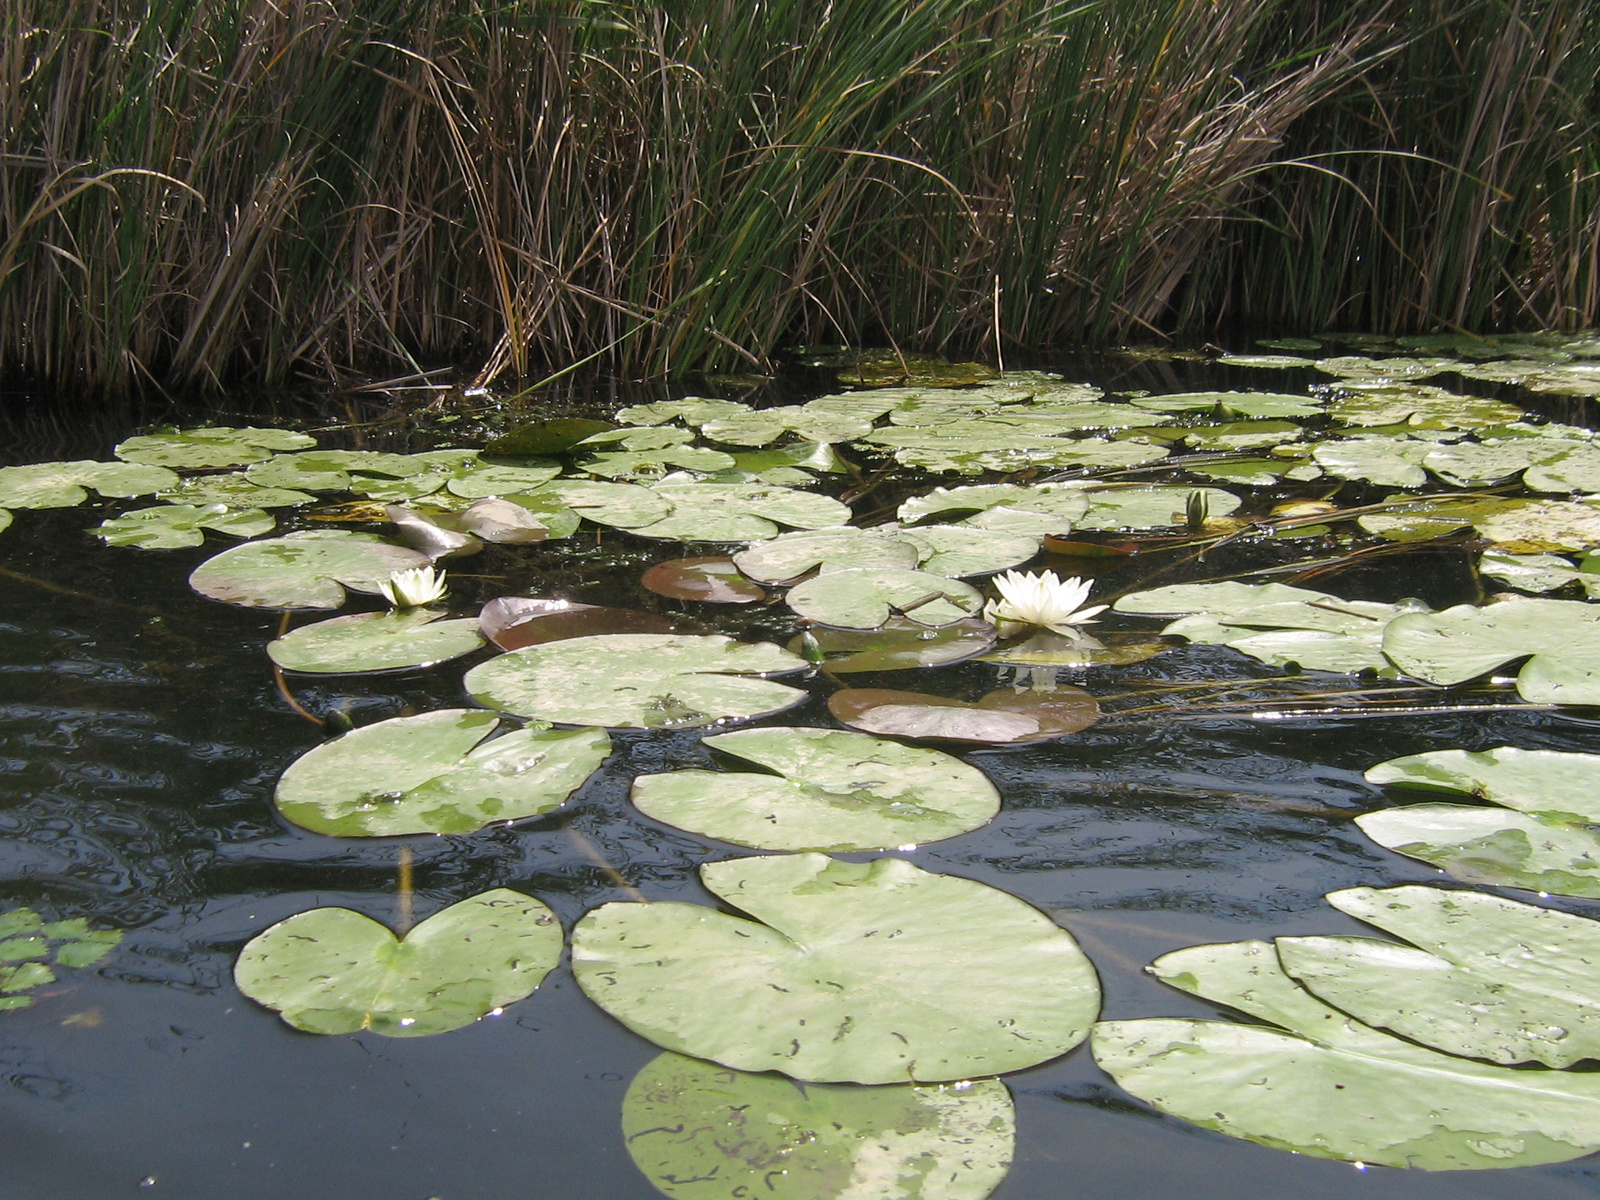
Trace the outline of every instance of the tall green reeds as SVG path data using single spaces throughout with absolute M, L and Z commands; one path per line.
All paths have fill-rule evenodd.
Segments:
M 891 341 L 908 348 L 988 352 L 1242 315 L 1310 326 L 1335 321 L 1411 328 L 1502 321 L 1583 323 L 1596 319 L 1592 0 L 1413 0 L 1409 9 L 1379 0 L 676 0 L 671 4 L 594 0 L 276 0 L 12 0 L 0 12 L 0 370 L 88 388 L 189 387 L 357 367 L 397 376 L 443 361 L 482 363 L 481 378 L 529 375 L 587 358 L 629 373 L 763 362 L 784 341 Z

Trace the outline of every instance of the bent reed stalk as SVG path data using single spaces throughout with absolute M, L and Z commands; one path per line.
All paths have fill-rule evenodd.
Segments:
M 833 0 L 684 0 L 672 5 L 572 0 L 389 0 L 346 6 L 326 0 L 11 0 L 0 17 L 0 371 L 96 391 L 213 387 L 242 376 L 277 385 L 297 370 L 415 375 L 425 362 L 479 361 L 479 384 L 590 358 L 628 374 L 762 365 L 785 342 L 887 342 L 909 349 L 987 353 L 1244 317 L 1313 327 L 1350 320 L 1388 329 L 1593 324 L 1599 301 L 1594 71 L 1600 52 L 1592 0 L 1345 0 Z

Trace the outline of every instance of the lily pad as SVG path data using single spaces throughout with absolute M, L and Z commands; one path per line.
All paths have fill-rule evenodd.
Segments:
M 552 506 L 567 509 L 597 524 L 632 530 L 660 521 L 672 511 L 671 503 L 648 488 L 633 484 L 586 480 L 560 479 L 510 498 L 538 514 Z
M 1488 540 L 1506 550 L 1520 553 L 1567 550 L 1589 550 L 1600 546 L 1600 511 L 1586 504 L 1565 502 L 1516 499 L 1502 502 L 1493 508 L 1486 508 L 1474 519 L 1474 527 Z
M 805 691 L 756 676 L 794 671 L 807 665 L 803 659 L 769 643 L 741 643 L 720 635 L 625 634 L 576 638 L 528 646 L 476 667 L 465 676 L 468 692 L 480 703 L 514 713 L 568 724 L 646 728 L 694 727 L 781 711 L 807 698 Z
M 972 704 L 931 694 L 883 689 L 841 689 L 828 699 L 829 712 L 839 721 L 865 732 L 900 737 L 993 744 L 1014 744 L 1053 739 L 1082 730 L 1097 722 L 1102 714 L 1091 694 L 1070 686 L 1040 691 L 996 690 Z
M 241 538 L 250 538 L 271 532 L 276 526 L 276 520 L 271 514 L 259 509 L 233 510 L 222 504 L 202 505 L 167 505 L 135 510 L 105 521 L 94 531 L 109 545 L 154 549 L 186 548 L 203 544 L 207 529 Z
M 1041 543 L 1041 535 L 1018 533 L 1006 530 L 962 525 L 932 525 L 899 531 L 898 536 L 913 544 L 919 552 L 918 570 L 954 578 L 991 574 L 1026 563 L 1037 554 Z
M 1487 1169 L 1566 1161 L 1600 1148 L 1600 1077 L 1563 1072 L 1508 1068 L 1442 1054 L 1367 1027 L 1322 1004 L 1284 974 L 1273 946 L 1261 941 L 1189 948 L 1161 957 L 1150 969 L 1179 988 L 1270 1023 L 1266 1026 L 1199 1020 L 1159 1019 L 1100 1022 L 1091 1041 L 1096 1061 L 1125 1089 L 1156 1108 L 1200 1126 L 1271 1147 L 1314 1156 L 1429 1170 Z
M 855 440 L 868 434 L 872 427 L 871 418 L 864 418 L 846 411 L 814 408 L 806 405 L 792 405 L 729 414 L 704 421 L 699 428 L 703 436 L 722 444 L 742 446 L 765 446 L 792 433 L 804 441 L 816 443 L 835 443 Z
M 1170 585 L 1126 594 L 1115 601 L 1113 610 L 1124 613 L 1176 617 L 1205 613 L 1224 616 L 1245 609 L 1280 603 L 1343 602 L 1328 593 L 1281 584 L 1247 584 L 1228 581 L 1219 583 Z
M 425 833 L 468 833 L 494 823 L 540 815 L 559 807 L 599 766 L 611 749 L 608 736 L 600 730 L 518 729 L 486 741 L 501 723 L 497 714 L 479 710 L 445 709 L 414 716 L 394 718 L 359 728 L 309 751 L 290 765 L 278 782 L 274 800 L 286 819 L 316 832 L 341 837 L 370 837 Z
M 1428 863 L 1466 882 L 1523 888 L 1543 892 L 1600 899 L 1600 837 L 1588 827 L 1504 809 L 1424 802 L 1358 816 L 1355 823 L 1375 842 L 1391 850 Z
M 502 497 L 532 491 L 557 478 L 561 472 L 560 464 L 544 463 L 533 465 L 500 465 L 481 461 L 457 470 L 448 479 L 445 486 L 448 491 L 464 498 Z
M 1549 454 L 1542 453 L 1539 439 L 1520 439 L 1511 441 L 1499 440 L 1487 443 L 1464 442 L 1433 446 L 1426 455 L 1424 463 L 1428 470 L 1448 482 L 1463 487 L 1484 486 L 1513 478 Z
M 415 608 L 383 613 L 367 613 L 335 618 L 299 628 L 267 645 L 268 655 L 282 668 L 301 672 L 345 674 L 431 666 L 475 651 L 485 643 L 476 620 L 443 620 L 446 614 L 441 610 Z
M 312 494 L 292 489 L 265 487 L 253 483 L 241 472 L 229 472 L 224 474 L 204 475 L 180 480 L 176 486 L 155 493 L 156 499 L 173 503 L 201 506 L 220 504 L 235 510 L 288 507 L 315 502 Z
M 309 491 L 348 491 L 357 476 L 402 478 L 423 473 L 427 465 L 411 456 L 367 451 L 311 450 L 295 453 L 281 454 L 249 466 L 245 472 L 247 478 L 258 485 Z
M 672 598 L 707 603 L 749 604 L 766 600 L 767 591 L 740 571 L 731 558 L 712 556 L 670 560 L 651 567 L 640 578 L 641 585 L 654 593 Z
M 1217 363 L 1224 365 L 1271 369 L 1291 369 L 1316 366 L 1316 361 L 1302 357 L 1290 355 L 1244 355 L 1231 354 L 1218 356 Z
M 1002 647 L 982 656 L 982 661 L 1021 666 L 1047 666 L 1077 668 L 1104 665 L 1125 665 L 1146 660 L 1173 648 L 1175 643 L 1164 638 L 1139 633 L 1099 632 L 1091 637 L 1071 638 L 1045 629 L 1025 639 Z
M 1497 550 L 1487 550 L 1480 557 L 1478 567 L 1480 573 L 1523 591 L 1541 593 L 1553 591 L 1574 582 L 1582 584 L 1589 599 L 1600 599 L 1600 556 L 1588 555 L 1576 566 L 1568 559 L 1552 554 L 1519 555 Z
M 968 584 L 942 576 L 920 571 L 865 567 L 822 573 L 791 588 L 786 598 L 790 607 L 803 618 L 838 628 L 863 630 L 876 629 L 896 614 L 930 627 L 947 625 L 978 613 L 983 605 L 982 594 Z
M 615 427 L 609 422 L 586 418 L 566 417 L 540 420 L 523 425 L 487 444 L 483 450 L 483 454 L 495 457 L 535 457 L 559 455 L 565 453 L 589 437 Z
M 0 509 L 0 533 L 11 526 L 13 520 L 13 514 L 8 510 L 4 509 Z
M 1188 393 L 1135 397 L 1131 403 L 1138 408 L 1170 412 L 1211 412 L 1216 410 L 1249 418 L 1278 418 L 1307 416 L 1320 413 L 1324 406 L 1322 401 L 1308 396 L 1276 393 L 1227 391 L 1223 392 Z
M 1004 1083 L 992 1078 L 953 1084 L 898 1084 L 865 1089 L 853 1085 L 797 1084 L 777 1075 L 741 1072 L 672 1053 L 663 1053 L 635 1076 L 622 1105 L 622 1132 L 632 1160 L 657 1189 L 675 1200 L 724 1200 L 728 1196 L 761 1195 L 771 1200 L 841 1200 L 869 1196 L 881 1200 L 985 1200 L 1009 1171 L 1015 1136 L 1015 1109 Z
M 502 650 L 510 651 L 533 645 L 579 637 L 624 634 L 665 634 L 673 632 L 673 621 L 657 614 L 633 610 L 583 604 L 563 599 L 534 597 L 499 597 L 485 604 L 479 614 L 479 625 L 483 634 Z
M 1410 885 L 1384 890 L 1357 888 L 1328 894 L 1331 905 L 1413 945 L 1364 937 L 1304 937 L 1275 939 L 1279 958 L 1286 972 L 1319 998 L 1372 1025 L 1451 1054 L 1479 1058 L 1505 1065 L 1534 1061 L 1557 1069 L 1600 1055 L 1600 923 L 1491 895 Z
M 622 408 L 616 415 L 617 420 L 631 425 L 646 426 L 660 425 L 673 420 L 683 420 L 687 425 L 697 426 L 715 418 L 736 416 L 751 410 L 748 404 L 714 398 L 684 397 L 679 399 L 659 401 Z
M 893 617 L 878 628 L 867 632 L 816 627 L 789 643 L 789 650 L 814 658 L 820 656 L 823 669 L 830 674 L 900 670 L 946 665 L 977 656 L 995 644 L 996 627 L 981 618 L 970 618 L 934 629 L 903 617 Z
M 537 899 L 508 889 L 494 889 L 459 902 L 419 923 L 401 940 L 382 924 L 345 908 L 318 908 L 270 926 L 246 945 L 233 969 L 236 985 L 248 997 L 277 1011 L 292 1027 L 318 1034 L 354 1033 L 363 1029 L 393 1037 L 425 1036 L 462 1028 L 498 1008 L 529 996 L 560 959 L 563 931 L 553 912 Z
M 792 532 L 752 545 L 732 559 L 740 571 L 751 578 L 766 583 L 788 583 L 816 569 L 825 572 L 868 567 L 886 569 L 914 570 L 921 556 L 917 545 L 891 531 L 840 526 L 829 528 Z
M 247 607 L 333 609 L 345 603 L 345 589 L 378 595 L 381 585 L 393 572 L 430 565 L 427 557 L 412 550 L 394 546 L 373 535 L 339 531 L 301 531 L 280 538 L 253 542 L 224 551 L 203 563 L 188 577 L 191 588 L 210 598 Z
M 1427 482 L 1427 475 L 1422 465 L 1434 447 L 1428 443 L 1391 438 L 1352 438 L 1318 443 L 1313 450 L 1314 461 L 1325 471 L 1340 478 L 1364 480 L 1381 486 L 1398 487 L 1419 487 Z
M 1440 428 L 1470 429 L 1494 426 L 1521 419 L 1525 414 L 1516 406 L 1483 397 L 1464 395 L 1426 386 L 1386 386 L 1348 392 L 1336 399 L 1329 409 L 1330 416 L 1342 423 L 1359 426 L 1412 425 L 1433 424 Z
M 684 770 L 635 778 L 631 797 L 640 811 L 664 823 L 727 842 L 764 850 L 863 851 L 942 840 L 984 826 L 999 809 L 999 794 L 981 771 L 941 752 L 909 747 L 858 733 L 815 728 L 766 727 L 704 738 L 705 745 L 755 764 L 767 773 Z
M 1094 969 L 1068 933 L 1031 906 L 999 890 L 965 879 L 925 872 L 898 858 L 849 863 L 809 854 L 750 857 L 702 865 L 699 872 L 707 889 L 754 920 L 684 903 L 608 904 L 585 915 L 573 932 L 573 971 L 586 994 L 614 1017 L 658 1045 L 745 1071 L 775 1070 L 807 1081 L 881 1083 L 964 1079 L 1016 1070 L 1056 1057 L 1081 1042 L 1100 1005 Z
M 1184 432 L 1184 439 L 1190 448 L 1202 451 L 1234 451 L 1278 446 L 1301 439 L 1305 432 L 1303 428 L 1289 421 L 1275 420 L 1246 420 L 1218 424 L 1188 427 Z
M 1517 691 L 1532 703 L 1600 704 L 1600 607 L 1579 601 L 1521 599 L 1480 608 L 1464 604 L 1431 614 L 1409 614 L 1389 623 L 1383 637 L 1383 651 L 1408 675 L 1438 684 L 1458 684 L 1479 676 L 1516 659 L 1530 657 L 1517 676 Z
M 776 537 L 780 525 L 804 529 L 822 528 L 848 523 L 851 509 L 833 498 L 789 488 L 754 484 L 662 483 L 649 490 L 672 507 L 670 513 L 655 523 L 629 528 L 642 536 L 685 541 L 753 541 Z
M 1186 524 L 1189 499 L 1196 494 L 1203 496 L 1207 514 L 1212 518 L 1222 517 L 1236 510 L 1242 504 L 1239 497 L 1222 489 L 1150 486 L 1145 487 L 1086 489 L 1091 508 L 1077 523 L 1077 528 L 1101 530 L 1166 528 Z
M 316 439 L 306 434 L 281 429 L 210 427 L 132 437 L 117 445 L 113 451 L 119 459 L 180 470 L 193 470 L 244 466 L 270 458 L 274 453 L 307 449 L 316 446 Z
M 907 526 L 922 527 L 932 521 L 955 522 L 1025 535 L 1042 535 L 1068 532 L 1089 509 L 1091 501 L 1083 488 L 1064 485 L 1035 485 L 996 484 L 937 489 L 903 503 L 898 510 L 899 519 Z
M 0 469 L 0 507 L 15 509 L 35 509 L 71 507 L 86 501 L 90 488 L 106 497 L 124 498 L 172 489 L 178 485 L 179 477 L 168 468 L 135 463 L 77 460 L 4 467 Z

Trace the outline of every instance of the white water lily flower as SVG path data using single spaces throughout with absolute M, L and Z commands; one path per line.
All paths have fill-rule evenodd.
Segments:
M 1088 623 L 1108 606 L 1080 607 L 1090 594 L 1091 582 L 1077 577 L 1062 580 L 1052 570 L 1038 574 L 1009 571 L 994 578 L 1002 599 L 989 602 L 985 615 L 1005 632 L 1007 623 L 1044 627 L 1062 635 L 1077 638 L 1082 632 L 1074 627 Z
M 393 572 L 388 579 L 379 585 L 381 593 L 395 608 L 411 608 L 430 604 L 442 598 L 447 593 L 446 572 L 440 572 L 436 577 L 433 566 L 425 566 Z

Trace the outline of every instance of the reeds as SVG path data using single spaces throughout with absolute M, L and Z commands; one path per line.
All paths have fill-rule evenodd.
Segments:
M 587 358 L 632 374 L 762 363 L 785 341 L 867 341 L 984 354 L 1242 315 L 1310 327 L 1338 321 L 1394 328 L 1595 321 L 1594 34 L 1590 0 L 1416 0 L 1404 11 L 1378 0 L 912 0 L 677 0 L 672 5 L 574 0 L 385 0 L 357 5 L 314 0 L 12 0 L 0 14 L 0 371 L 94 389 L 213 386 L 243 375 L 276 384 L 298 370 L 404 375 L 444 361 L 483 363 L 480 379 L 524 377 Z

